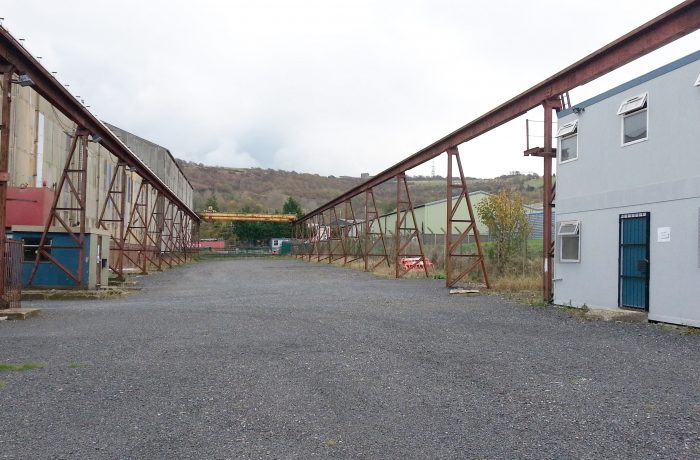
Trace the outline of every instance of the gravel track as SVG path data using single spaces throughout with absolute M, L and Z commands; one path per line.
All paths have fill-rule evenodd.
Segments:
M 342 268 L 281 259 L 203 262 L 140 278 L 143 290 L 127 298 L 98 301 L 33 301 L 23 305 L 42 308 L 42 316 L 25 321 L 0 322 L 0 362 L 42 362 L 42 369 L 0 375 L 0 458 L 62 458 L 157 459 L 298 458 L 700 458 L 700 337 L 668 332 L 655 325 L 580 320 L 553 309 L 517 305 L 495 296 L 449 297 L 442 280 L 388 280 Z

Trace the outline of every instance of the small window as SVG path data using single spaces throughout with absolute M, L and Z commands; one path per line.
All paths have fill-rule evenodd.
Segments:
M 647 92 L 639 95 L 632 97 L 622 102 L 617 113 L 619 115 L 624 115 L 641 109 L 646 107 L 647 101 Z
M 647 108 L 624 116 L 622 122 L 622 144 L 624 145 L 641 141 L 647 139 L 647 126 L 648 122 L 647 117 L 648 113 Z
M 564 163 L 573 160 L 577 159 L 578 155 L 577 148 L 577 133 L 569 136 L 561 138 L 560 143 L 560 163 Z
M 560 242 L 560 262 L 580 262 L 580 221 L 569 221 L 560 223 L 558 234 Z
M 36 254 L 39 247 L 40 242 L 40 238 L 36 237 L 29 237 L 23 238 L 24 248 L 24 260 L 27 262 L 32 262 L 36 260 Z M 48 238 L 45 241 L 44 249 L 46 253 L 50 254 L 51 252 L 52 239 Z M 41 257 L 40 262 L 46 262 L 50 261 L 43 252 Z
M 557 137 L 561 137 L 566 136 L 573 134 L 577 132 L 577 126 L 578 120 L 574 120 L 574 121 L 569 122 L 559 127 L 557 134 Z

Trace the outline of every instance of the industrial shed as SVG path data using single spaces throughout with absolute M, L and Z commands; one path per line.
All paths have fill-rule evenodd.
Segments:
M 647 311 L 650 320 L 700 327 L 700 233 L 700 129 L 700 50 L 559 113 L 556 210 L 555 303 L 609 309 L 631 309 Z
M 192 209 L 192 187 L 167 149 L 120 129 L 97 120 L 81 102 L 73 96 L 6 30 L 0 27 L 0 60 L 2 76 L 0 113 L 3 125 L 0 148 L 8 160 L 6 172 L 0 171 L 0 181 L 6 183 L 6 197 L 2 197 L 4 225 L 7 239 L 25 242 L 22 284 L 37 287 L 92 289 L 106 284 L 109 275 L 120 278 L 131 269 L 142 273 L 186 262 L 199 219 Z

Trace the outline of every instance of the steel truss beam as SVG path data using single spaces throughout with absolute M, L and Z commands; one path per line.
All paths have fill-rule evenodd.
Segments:
M 142 274 L 148 273 L 149 265 L 158 266 L 157 261 L 154 261 L 148 243 L 156 244 L 151 239 L 148 232 L 149 190 L 149 183 L 146 181 L 142 181 L 139 187 L 134 204 L 132 208 L 127 228 L 125 232 L 125 238 L 128 244 L 129 239 L 135 242 L 136 248 L 131 247 L 131 243 L 124 247 L 123 254 L 135 267 L 139 268 Z
M 406 179 L 405 172 L 396 176 L 397 188 L 397 209 L 395 231 L 395 277 L 399 278 L 405 275 L 412 268 L 404 268 L 401 262 L 401 258 L 412 257 L 417 258 L 415 266 L 418 267 L 422 266 L 427 278 L 428 276 L 428 262 L 425 258 L 420 230 L 417 225 L 417 222 Z M 419 253 L 406 252 L 413 239 L 417 241 Z M 408 221 L 409 212 L 411 221 Z
M 344 262 L 344 265 L 353 262 L 362 258 L 361 237 L 361 227 L 357 223 L 351 199 L 345 202 L 344 212 L 344 216 L 346 224 L 344 227 L 344 231 L 346 250 Z M 353 225 L 346 225 L 350 220 Z
M 445 249 L 446 286 L 451 287 L 461 280 L 468 274 L 477 268 L 481 270 L 484 282 L 489 289 L 490 285 L 485 264 L 485 260 L 480 241 L 479 232 L 468 191 L 460 156 L 457 148 L 452 148 L 447 151 L 448 166 L 447 171 L 447 219 Z M 465 253 L 461 250 L 463 243 L 468 242 L 468 235 L 473 235 L 476 251 Z M 455 160 L 459 175 L 457 184 L 453 180 L 453 168 Z M 466 266 L 457 268 L 455 263 L 459 260 L 466 260 Z M 457 201 L 453 206 L 454 188 L 459 192 Z M 459 230 L 456 224 L 466 224 L 465 230 Z M 458 230 L 458 237 L 453 241 L 453 230 Z
M 125 237 L 125 223 L 127 211 L 126 206 L 127 184 L 126 163 L 119 161 L 110 180 L 108 191 L 98 219 L 97 226 L 102 228 L 110 232 L 110 240 L 112 244 L 110 250 L 116 252 L 115 262 L 110 264 L 110 268 L 120 282 L 124 280 L 124 250 L 126 238 Z M 117 227 L 115 236 L 115 228 L 108 228 L 108 223 L 111 225 L 116 224 Z M 109 209 L 109 217 L 106 216 Z
M 345 242 L 344 228 L 339 223 L 338 214 L 334 206 L 330 211 L 330 235 L 329 244 L 331 248 L 331 255 L 329 259 L 329 263 L 341 259 L 347 260 L 347 255 Z M 333 246 L 336 249 L 340 248 L 340 253 L 337 252 L 333 253 Z
M 56 191 L 55 197 L 37 249 L 35 261 L 27 284 L 32 285 L 42 259 L 48 260 L 72 279 L 77 289 L 82 287 L 84 276 L 84 258 L 87 175 L 88 149 L 88 132 L 82 128 L 76 128 L 73 138 Z M 74 244 L 66 245 L 47 244 L 47 238 L 52 225 L 56 221 L 61 225 Z M 57 253 L 77 252 L 77 266 L 75 272 L 65 266 L 53 255 Z M 61 198 L 65 198 L 66 204 L 61 204 Z
M 388 268 L 391 264 L 388 255 L 387 247 L 380 217 L 376 205 L 373 189 L 365 190 L 365 228 L 363 242 L 363 248 L 364 270 L 367 271 L 373 270 L 383 262 L 386 261 Z M 380 260 L 370 267 L 369 263 L 370 257 L 380 256 Z M 380 243 L 382 244 L 379 247 L 382 252 L 379 254 L 373 254 L 375 248 Z M 377 222 L 378 232 L 374 232 L 374 223 Z

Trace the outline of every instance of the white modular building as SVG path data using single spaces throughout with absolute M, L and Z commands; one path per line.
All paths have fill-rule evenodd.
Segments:
M 700 327 L 700 50 L 559 113 L 558 125 L 556 213 L 556 238 L 554 303 L 572 306 L 611 309 L 634 309 L 648 312 L 649 320 Z

